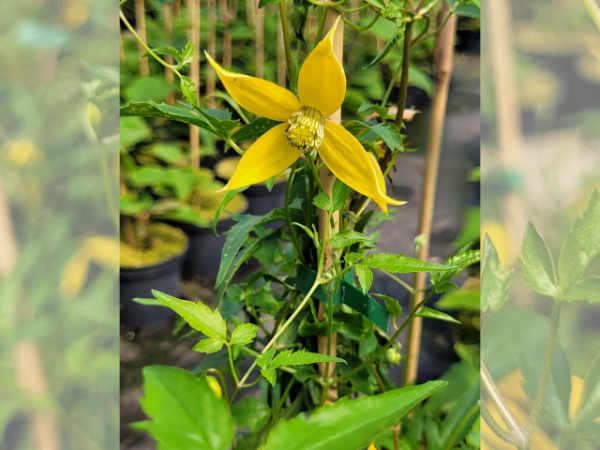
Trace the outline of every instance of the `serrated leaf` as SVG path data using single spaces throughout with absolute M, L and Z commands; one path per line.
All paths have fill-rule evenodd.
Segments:
M 306 352 L 304 349 L 293 353 L 292 349 L 278 354 L 275 358 L 274 358 L 269 366 L 270 369 L 275 369 L 281 367 L 309 364 L 324 362 L 328 362 L 347 363 L 344 359 L 316 353 Z
M 556 277 L 553 260 L 549 250 L 543 238 L 531 223 L 528 224 L 521 247 L 521 256 L 519 259 L 519 263 L 524 275 L 526 281 L 533 289 L 542 294 L 553 297 L 557 294 Z
M 435 287 L 437 293 L 441 293 L 456 285 L 449 283 L 455 276 L 467 267 L 480 262 L 481 256 L 480 250 L 471 250 L 454 255 L 448 257 L 445 264 L 448 265 L 452 265 L 458 267 L 452 271 L 432 273 L 431 277 L 431 282 Z
M 355 271 L 359 281 L 361 288 L 365 294 L 369 291 L 373 280 L 373 274 L 371 270 L 367 267 L 362 265 L 355 266 Z
M 203 333 L 208 337 L 218 339 L 222 342 L 226 342 L 226 323 L 222 318 L 218 309 L 212 310 L 207 306 L 200 302 L 196 303 L 179 299 L 155 290 L 151 290 L 153 295 L 185 319 L 191 327 Z
M 214 128 L 202 117 L 200 117 L 187 109 L 180 108 L 163 103 L 159 104 L 152 102 L 131 102 L 120 108 L 120 117 L 136 116 L 143 117 L 156 117 L 168 119 L 197 126 L 212 132 Z
M 235 328 L 232 334 L 231 338 L 230 343 L 236 345 L 246 345 L 252 342 L 256 336 L 258 330 L 258 326 L 253 324 L 246 323 L 239 326 Z
M 347 264 L 352 264 L 364 257 L 365 255 L 364 253 L 356 252 L 353 252 L 349 253 L 345 253 L 344 255 L 344 259 Z
M 401 418 L 432 393 L 446 384 L 441 381 L 431 381 L 420 385 L 394 390 L 379 395 L 363 397 L 351 401 L 347 397 L 332 405 L 316 409 L 309 418 L 301 415 L 287 421 L 281 421 L 272 429 L 265 446 L 262 450 L 329 450 L 335 449 L 352 450 L 361 450 L 367 447 L 379 434 L 398 422 Z
M 328 212 L 331 206 L 329 194 L 323 192 L 321 192 L 314 198 L 312 203 L 319 208 Z
M 179 66 L 181 67 L 191 63 L 193 61 L 195 46 L 193 41 L 189 41 L 186 46 L 180 53 L 181 56 L 179 61 Z
M 335 249 L 341 249 L 347 246 L 353 245 L 358 242 L 371 242 L 371 238 L 361 233 L 351 230 L 344 230 L 334 235 L 330 242 L 332 247 Z
M 196 106 L 198 102 L 197 99 L 197 91 L 193 82 L 190 78 L 185 76 L 181 76 L 180 81 L 180 88 L 184 96 L 188 102 L 194 106 Z
M 277 378 L 276 370 L 274 369 L 268 368 L 270 369 L 263 369 L 262 368 L 261 373 L 266 380 L 274 387 L 276 383 L 276 376 Z
M 209 354 L 218 352 L 223 346 L 223 341 L 217 338 L 208 338 L 200 341 L 191 349 L 197 352 Z
M 148 432 L 158 443 L 158 449 L 168 449 L 189 450 L 201 448 L 205 450 L 229 450 L 234 440 L 234 421 L 225 400 L 216 396 L 209 386 L 205 376 L 197 377 L 192 373 L 176 367 L 160 366 L 148 366 L 143 369 L 144 383 L 144 396 L 141 400 L 142 407 L 151 420 L 132 424 L 133 428 Z
M 331 208 L 332 212 L 340 210 L 345 206 L 346 201 L 353 189 L 345 184 L 340 180 L 336 178 L 332 190 L 332 195 Z
M 276 350 L 275 349 L 271 349 L 266 352 L 257 358 L 257 365 L 262 368 L 268 368 L 268 367 L 272 360 L 276 352 Z
M 393 318 L 400 317 L 403 311 L 401 306 L 397 300 L 393 298 L 383 294 L 373 294 L 385 301 L 386 308 L 389 313 Z
M 448 315 L 444 313 L 427 307 L 423 307 L 420 312 L 414 316 L 419 317 L 440 320 L 460 324 L 461 322 Z
M 508 298 L 510 281 L 514 272 L 514 268 L 504 273 L 500 273 L 500 260 L 495 246 L 487 234 L 484 239 L 481 276 L 481 311 L 483 314 L 499 310 L 504 304 Z
M 265 401 L 254 397 L 246 397 L 239 402 L 231 406 L 231 412 L 239 428 L 243 429 L 250 426 L 251 432 L 259 431 L 267 422 L 271 414 L 271 410 Z
M 373 268 L 386 270 L 393 273 L 435 272 L 442 272 L 455 270 L 456 266 L 450 266 L 437 264 L 419 260 L 414 258 L 406 257 L 402 255 L 390 255 L 386 252 L 368 256 L 361 264 Z
M 561 250 L 558 265 L 558 271 L 560 282 L 560 295 L 565 295 L 585 276 L 585 272 L 588 267 L 600 254 L 600 197 L 597 190 L 594 190 L 584 211 L 575 221 L 569 232 Z

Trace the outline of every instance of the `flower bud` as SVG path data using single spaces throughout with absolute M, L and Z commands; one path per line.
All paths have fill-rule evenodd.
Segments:
M 397 348 L 390 348 L 386 350 L 386 358 L 388 362 L 392 364 L 396 364 L 400 363 L 401 359 L 401 355 L 400 354 L 396 349 Z
M 215 377 L 211 376 L 207 376 L 207 379 L 209 386 L 218 398 L 222 398 L 222 389 L 218 381 Z

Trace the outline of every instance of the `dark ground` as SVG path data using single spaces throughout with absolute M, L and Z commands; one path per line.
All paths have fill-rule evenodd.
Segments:
M 471 170 L 479 165 L 480 120 L 479 111 L 479 56 L 458 54 L 455 59 L 454 74 L 450 93 L 440 165 L 440 177 L 438 183 L 430 253 L 432 261 L 443 262 L 447 255 L 456 252 L 451 243 L 462 230 L 466 208 L 477 203 L 479 198 L 477 187 L 465 180 Z M 142 393 L 141 369 L 148 364 L 173 365 L 192 370 L 201 362 L 204 356 L 190 350 L 197 342 L 196 336 L 181 342 L 171 337 L 172 324 L 121 335 L 121 449 L 136 450 L 154 450 L 155 446 L 149 437 L 131 429 L 127 424 L 145 418 L 138 403 Z M 397 171 L 392 173 L 395 188 L 389 192 L 392 197 L 408 201 L 395 215 L 395 220 L 380 224 L 379 250 L 413 256 L 419 209 L 424 162 L 424 152 L 401 154 L 397 161 Z M 453 344 L 451 331 L 445 322 L 425 320 L 419 369 L 419 382 L 439 377 L 456 358 L 452 350 Z M 375 272 L 372 292 L 383 293 L 399 299 L 405 311 L 408 303 L 407 292 L 393 281 L 382 274 Z M 211 299 L 213 295 L 210 289 L 187 285 L 187 298 Z M 418 116 L 410 126 L 409 132 L 424 136 L 427 129 L 427 109 L 422 117 Z M 400 382 L 401 367 L 397 365 L 390 375 L 393 382 Z M 411 276 L 405 276 L 405 281 L 412 281 Z M 214 258 L 217 265 L 219 255 Z

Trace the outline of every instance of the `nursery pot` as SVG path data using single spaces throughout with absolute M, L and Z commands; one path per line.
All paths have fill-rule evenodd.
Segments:
M 182 253 L 167 261 L 151 266 L 136 268 L 120 268 L 120 324 L 130 327 L 150 326 L 167 320 L 175 314 L 171 309 L 165 307 L 144 305 L 134 302 L 132 298 L 153 298 L 152 290 L 156 290 L 175 297 L 179 296 L 182 264 L 187 253 L 187 247 Z
M 248 212 L 253 215 L 264 215 L 270 212 L 274 209 L 284 207 L 285 203 L 285 198 L 286 182 L 281 182 L 274 185 L 270 192 L 265 185 L 254 185 L 249 187 L 243 194 L 248 198 L 249 204 Z
M 179 228 L 188 236 L 189 242 L 189 249 L 183 263 L 183 278 L 188 279 L 198 277 L 208 278 L 211 282 L 215 280 L 218 274 L 222 251 L 225 241 L 224 233 L 228 231 L 236 222 L 229 218 L 219 221 L 216 228 L 219 236 L 215 235 L 211 227 L 199 227 L 195 225 L 182 222 L 166 221 L 169 225 Z

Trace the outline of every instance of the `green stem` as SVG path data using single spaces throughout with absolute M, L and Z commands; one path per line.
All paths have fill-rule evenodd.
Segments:
M 347 8 L 349 9 L 339 7 L 335 7 L 336 10 L 340 12 L 345 14 L 347 13 L 358 12 L 364 9 L 371 7 L 372 5 L 368 3 L 365 3 L 365 4 L 359 7 L 353 8 Z M 329 5 L 332 6 L 334 5 Z
M 341 0 L 337 2 L 323 1 L 323 2 L 315 0 L 306 0 L 310 3 L 316 6 L 329 7 L 335 7 L 341 5 L 347 1 L 345 0 Z
M 277 418 L 282 408 L 285 403 L 285 401 L 295 381 L 295 377 L 292 377 L 285 390 L 280 401 L 278 403 L 275 409 L 275 411 L 273 415 L 274 418 Z
M 318 27 L 314 46 L 315 48 L 320 41 L 321 41 L 326 19 L 328 6 L 324 6 L 322 12 L 321 17 L 320 15 L 319 20 Z
M 528 439 L 524 431 L 508 406 L 502 395 L 499 391 L 484 362 L 481 360 L 481 378 L 484 389 L 489 396 L 496 409 L 503 420 L 510 430 L 510 442 L 518 448 L 521 449 L 527 449 L 528 447 L 527 443 Z M 486 419 L 486 420 L 493 430 L 493 425 Z M 499 437 L 506 440 L 504 435 L 504 437 L 497 433 Z
M 582 0 L 586 7 L 590 16 L 600 31 L 600 7 L 596 2 L 595 0 Z
M 298 255 L 302 262 L 306 265 L 306 261 L 303 254 L 302 250 L 299 245 L 296 227 L 292 225 L 291 215 L 289 206 L 291 189 L 295 176 L 295 172 L 298 164 L 297 160 L 293 165 L 287 182 L 285 194 L 285 212 L 286 222 L 292 241 L 294 247 Z
M 395 123 L 399 131 L 401 129 L 403 114 L 406 104 L 407 93 L 409 81 L 410 54 L 411 50 L 411 45 L 413 22 L 406 23 L 403 47 L 402 66 L 400 89 L 397 104 L 397 113 Z
M 286 63 L 290 87 L 293 82 L 294 76 L 294 69 L 290 44 L 289 31 L 288 23 L 287 19 L 285 2 L 280 0 L 279 5 L 280 18 L 282 26 L 283 35 L 285 51 Z
M 413 287 L 400 278 L 393 274 L 385 270 L 382 270 L 383 275 L 384 274 L 405 288 L 411 295 L 415 293 L 415 291 Z
M 303 155 L 305 161 L 308 165 L 319 188 L 321 192 L 326 192 L 320 179 L 319 174 L 315 166 L 313 158 L 309 155 L 304 154 L 306 155 Z
M 430 19 L 429 16 L 425 16 L 423 19 L 425 23 L 424 27 L 420 34 L 412 40 L 411 45 L 412 46 L 419 42 L 419 39 L 424 36 L 427 32 L 429 28 L 430 23 Z
M 430 38 L 435 36 L 442 31 L 451 16 L 454 12 L 451 10 L 446 17 L 439 28 L 435 31 L 425 36 L 421 37 L 422 36 L 421 34 L 418 38 L 413 41 L 412 45 L 415 45 L 420 43 Z
M 236 385 L 239 384 L 239 380 L 235 369 L 231 348 L 232 347 L 228 344 L 227 343 L 227 348 L 229 359 L 230 368 L 232 375 L 234 381 Z
M 555 344 L 557 337 L 562 303 L 555 299 L 552 314 L 550 332 L 545 353 L 537 391 L 534 400 L 531 412 L 524 427 L 528 443 L 542 410 L 548 384 L 551 372 L 551 368 Z
M 167 63 L 154 53 L 141 38 L 134 29 L 128 21 L 125 16 L 122 10 L 120 10 L 120 17 L 123 22 L 136 39 L 146 50 L 150 55 L 154 57 L 154 59 L 167 68 L 171 70 L 181 79 L 181 75 L 175 68 L 175 67 Z
M 378 20 L 382 16 L 378 13 L 370 23 L 363 27 L 357 25 L 353 23 L 345 17 L 344 18 L 344 22 L 352 28 L 358 31 L 366 31 L 373 27 Z
M 407 318 L 385 345 L 380 348 L 368 361 L 348 372 L 339 376 L 328 383 L 329 386 L 335 385 L 347 379 L 357 373 L 368 367 L 368 365 L 378 360 L 396 340 L 400 334 L 418 312 L 419 308 L 427 301 L 434 291 L 433 288 L 432 290 L 425 299 L 416 306 Z
M 382 100 L 380 104 L 381 107 L 386 107 L 389 97 L 390 96 L 399 74 L 402 69 L 403 66 L 402 61 L 400 61 L 394 73 Z
M 496 435 L 508 443 L 515 444 L 515 438 L 514 434 L 502 428 L 495 420 L 492 416 L 484 402 L 482 400 L 481 405 L 481 414 L 486 423 L 492 430 Z

